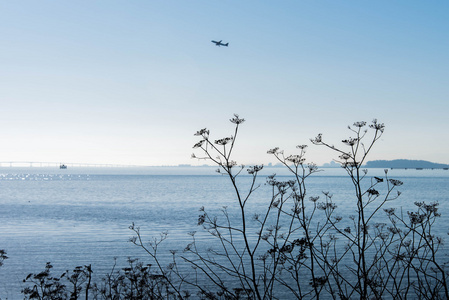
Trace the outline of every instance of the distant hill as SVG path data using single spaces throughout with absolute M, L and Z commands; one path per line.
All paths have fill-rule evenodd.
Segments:
M 403 168 L 401 169 L 408 168 L 419 168 L 428 169 L 435 168 L 440 169 L 445 168 L 449 168 L 449 165 L 430 162 L 429 161 L 419 160 L 396 159 L 398 160 L 382 160 L 368 161 L 365 165 L 366 168 Z
M 322 167 L 327 168 L 341 168 L 341 164 L 339 163 L 334 162 L 336 161 L 332 161 L 329 163 L 324 163 L 322 166 Z

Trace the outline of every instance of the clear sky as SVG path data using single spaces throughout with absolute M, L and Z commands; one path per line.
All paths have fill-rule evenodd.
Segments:
M 203 164 L 189 158 L 198 139 L 192 133 L 207 126 L 216 139 L 232 134 L 233 126 L 228 120 L 235 112 L 247 120 L 242 126 L 236 154 L 238 163 L 263 163 L 274 162 L 265 151 L 276 146 L 289 151 L 299 144 L 309 144 L 308 158 L 319 164 L 331 161 L 334 156 L 327 150 L 310 145 L 309 139 L 319 133 L 334 144 L 350 136 L 346 126 L 356 121 L 377 119 L 386 124 L 386 132 L 369 159 L 420 159 L 449 164 L 449 0 L 370 1 L 340 0 L 219 0 L 79 0 L 75 1 L 45 0 L 2 0 L 0 4 L 0 161 L 36 161 L 154 165 Z M 216 47 L 210 42 L 214 39 L 229 42 L 229 47 Z

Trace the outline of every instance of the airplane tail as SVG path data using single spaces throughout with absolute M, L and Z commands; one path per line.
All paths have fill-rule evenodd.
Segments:
M 227 43 L 225 44 L 223 45 L 227 47 L 229 43 Z

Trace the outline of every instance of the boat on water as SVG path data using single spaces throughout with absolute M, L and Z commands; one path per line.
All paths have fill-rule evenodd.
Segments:
M 62 169 L 67 169 L 67 165 L 63 164 L 60 164 L 59 168 Z

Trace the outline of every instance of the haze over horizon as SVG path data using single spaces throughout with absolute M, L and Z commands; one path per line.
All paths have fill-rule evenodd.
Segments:
M 195 164 L 161 165 L 137 165 L 115 164 L 84 163 L 80 162 L 44 162 L 18 161 L 10 162 L 0 161 L 0 169 L 19 169 L 24 170 L 29 168 L 36 169 L 56 169 L 63 165 L 70 168 L 109 168 L 113 167 L 122 168 L 178 168 L 178 169 L 187 167 L 200 168 L 213 168 L 214 170 L 218 167 L 211 162 L 200 164 Z M 396 160 L 368 160 L 362 165 L 368 168 L 407 168 L 417 168 L 421 167 L 430 168 L 445 168 L 449 167 L 449 164 L 444 164 L 423 160 L 394 159 Z M 316 166 L 320 168 L 341 168 L 341 164 L 333 160 Z M 279 163 L 270 163 L 262 165 L 265 168 L 269 168 L 273 167 L 278 168 L 283 168 L 284 164 L 277 162 Z M 245 168 L 255 164 L 245 164 Z
M 228 120 L 236 113 L 247 120 L 241 127 L 235 153 L 237 163 L 260 164 L 277 163 L 265 151 L 276 146 L 292 154 L 297 144 L 308 144 L 307 159 L 321 165 L 336 157 L 326 149 L 311 145 L 309 139 L 320 133 L 331 143 L 337 144 L 351 135 L 346 127 L 356 121 L 378 119 L 387 129 L 367 160 L 413 159 L 449 164 L 448 111 L 449 33 L 449 2 L 445 1 L 326 1 L 180 1 L 75 1 L 26 0 L 0 2 L 0 66 L 0 99 L 2 107 L 0 161 L 45 161 L 137 165 L 201 165 L 206 162 L 191 159 L 192 147 L 198 140 L 193 134 L 201 128 L 208 127 L 214 140 L 233 134 L 233 125 Z M 210 40 L 229 42 L 229 47 L 216 47 Z

